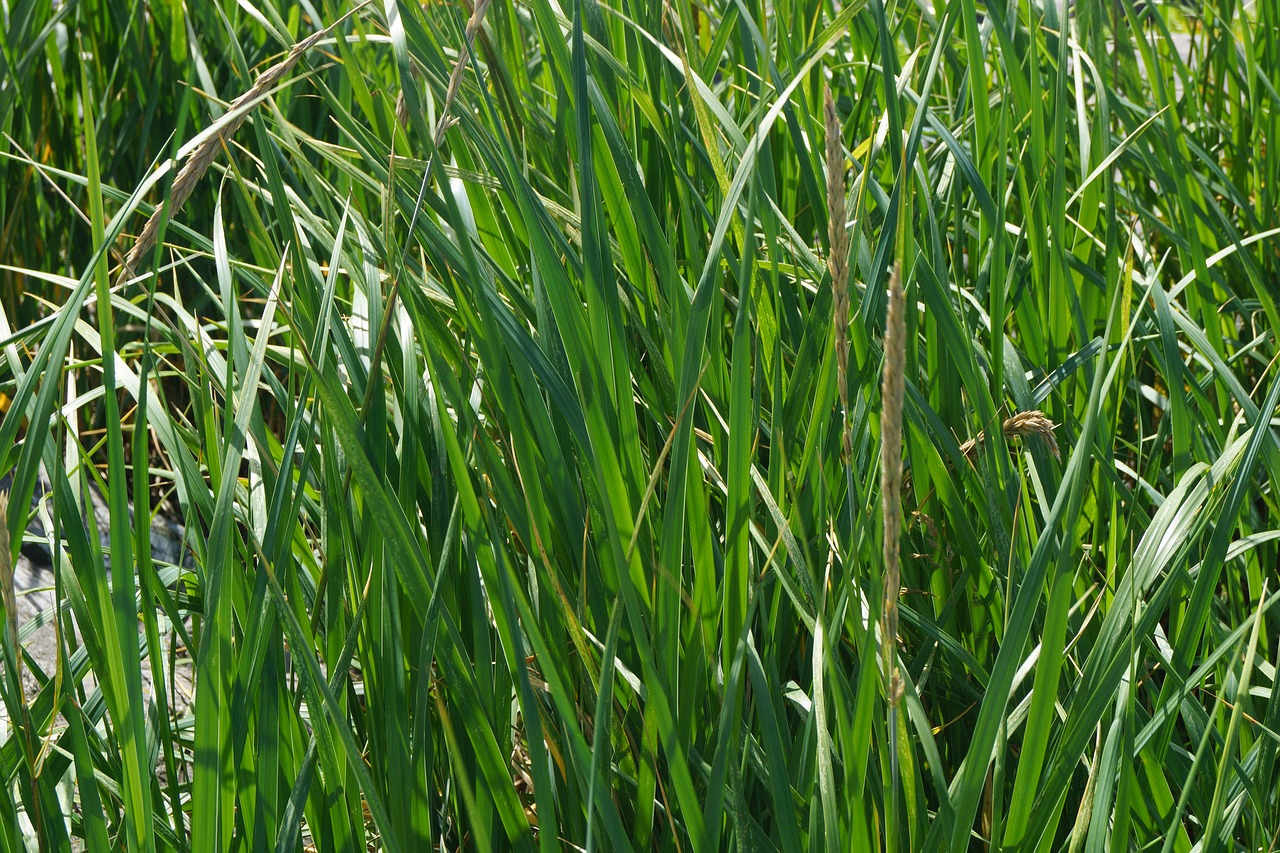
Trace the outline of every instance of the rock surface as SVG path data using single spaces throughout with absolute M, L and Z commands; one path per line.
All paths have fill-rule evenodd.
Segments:
M 56 669 L 58 642 L 54 624 L 55 586 L 54 567 L 45 520 L 50 517 L 51 488 L 48 480 L 41 471 L 30 507 L 31 520 L 27 526 L 14 569 L 14 586 L 19 634 L 25 651 L 44 674 L 50 678 Z M 184 529 L 182 525 L 158 514 L 151 524 L 151 557 L 157 567 L 180 564 L 191 565 L 190 553 L 184 550 Z M 165 685 L 171 712 L 181 715 L 190 703 L 193 693 L 192 667 L 181 653 L 170 676 L 168 654 L 162 662 L 171 685 Z M 103 496 L 95 487 L 90 487 L 89 497 L 106 565 L 110 572 L 109 541 L 109 510 Z M 23 691 L 30 700 L 38 693 L 41 680 L 29 666 L 23 666 Z M 150 663 L 144 661 L 142 672 L 144 695 L 150 704 L 153 688 Z M 0 479 L 0 492 L 7 493 L 11 486 L 11 475 Z M 8 720 L 9 710 L 0 701 L 0 720 Z M 92 679 L 86 679 L 85 688 L 91 687 Z

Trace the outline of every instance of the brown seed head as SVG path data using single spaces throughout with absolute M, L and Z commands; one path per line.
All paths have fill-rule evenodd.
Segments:
M 891 704 L 896 707 L 899 700 L 901 687 L 896 660 L 896 640 L 898 621 L 898 601 L 901 586 L 899 540 L 902 522 L 901 490 L 902 486 L 902 416 L 906 362 L 906 307 L 904 290 L 901 284 L 899 267 L 896 263 L 890 277 L 884 341 L 885 357 L 882 384 L 882 408 L 881 429 L 882 435 L 881 470 L 884 564 L 883 638 L 887 685 Z
M 365 4 L 362 4 L 337 22 L 297 43 L 283 60 L 269 68 L 259 76 L 252 86 L 231 103 L 228 112 L 232 117 L 218 132 L 201 143 L 189 156 L 175 178 L 172 187 L 169 205 L 170 218 L 179 211 L 194 191 L 195 186 L 208 170 L 217 155 L 248 117 L 253 108 L 265 97 L 267 92 L 297 64 L 303 54 L 331 32 L 335 27 Z M 148 220 L 127 256 L 120 274 L 122 280 L 133 275 L 140 259 L 154 247 L 161 224 L 163 209 L 158 207 Z
M 1002 431 L 1008 440 L 1035 435 L 1044 439 L 1055 458 L 1060 458 L 1060 452 L 1054 434 L 1056 426 L 1040 409 L 1017 413 L 1002 423 Z M 966 441 L 960 448 L 961 452 L 972 461 L 978 445 L 984 440 L 984 433 L 980 432 L 976 438 Z
M 848 283 L 848 262 L 850 238 L 846 217 L 845 160 L 841 138 L 840 122 L 829 87 L 824 87 L 825 150 L 826 156 L 829 248 L 827 263 L 831 279 L 833 303 L 833 322 L 839 398 L 846 421 L 848 413 L 848 327 L 850 312 L 850 301 Z M 847 422 L 842 441 L 846 458 L 850 456 L 851 438 Z

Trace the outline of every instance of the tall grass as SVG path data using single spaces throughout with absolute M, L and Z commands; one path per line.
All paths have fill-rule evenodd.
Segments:
M 0 475 L 10 480 L 3 567 L 42 541 L 51 551 L 52 608 L 19 623 L 4 580 L 0 850 L 751 850 L 1260 851 L 1280 848 L 1275 589 L 1280 558 L 1277 345 L 1280 17 L 1275 3 L 1057 3 L 540 0 L 456 2 L 0 0 Z M 183 524 L 185 558 L 156 559 L 149 519 L 162 514 Z M 55 654 L 24 654 L 24 639 L 53 629 Z

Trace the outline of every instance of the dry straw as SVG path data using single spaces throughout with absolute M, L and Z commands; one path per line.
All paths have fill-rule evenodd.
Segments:
M 896 643 L 898 620 L 898 600 L 901 588 L 899 538 L 902 521 L 901 491 L 902 487 L 902 416 L 906 362 L 905 343 L 905 298 L 898 267 L 896 263 L 890 277 L 884 341 L 885 353 L 882 386 L 882 419 L 881 486 L 882 496 L 884 567 L 884 604 L 882 614 L 883 659 L 891 706 L 896 709 L 901 695 L 900 679 L 896 658 Z
M 841 139 L 839 119 L 829 87 L 824 87 L 825 148 L 826 158 L 829 250 L 827 263 L 831 278 L 833 302 L 833 319 L 838 389 L 845 424 L 842 433 L 842 445 L 846 462 L 851 458 L 851 433 L 848 421 L 848 326 L 850 314 L 850 301 L 848 283 L 848 264 L 850 237 L 846 219 L 845 160 Z

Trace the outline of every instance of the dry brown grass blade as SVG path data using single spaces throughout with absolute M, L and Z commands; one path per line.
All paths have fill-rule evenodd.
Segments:
M 233 116 L 221 130 L 201 143 L 188 157 L 173 182 L 168 209 L 170 218 L 179 212 L 220 151 L 242 125 L 258 102 L 295 66 L 305 52 L 311 48 L 349 17 L 372 1 L 367 0 L 330 25 L 294 45 L 284 59 L 269 68 L 259 76 L 252 86 L 230 103 L 228 113 Z M 156 209 L 148 220 L 125 259 L 119 281 L 133 276 L 140 259 L 155 246 L 164 215 L 164 207 Z

